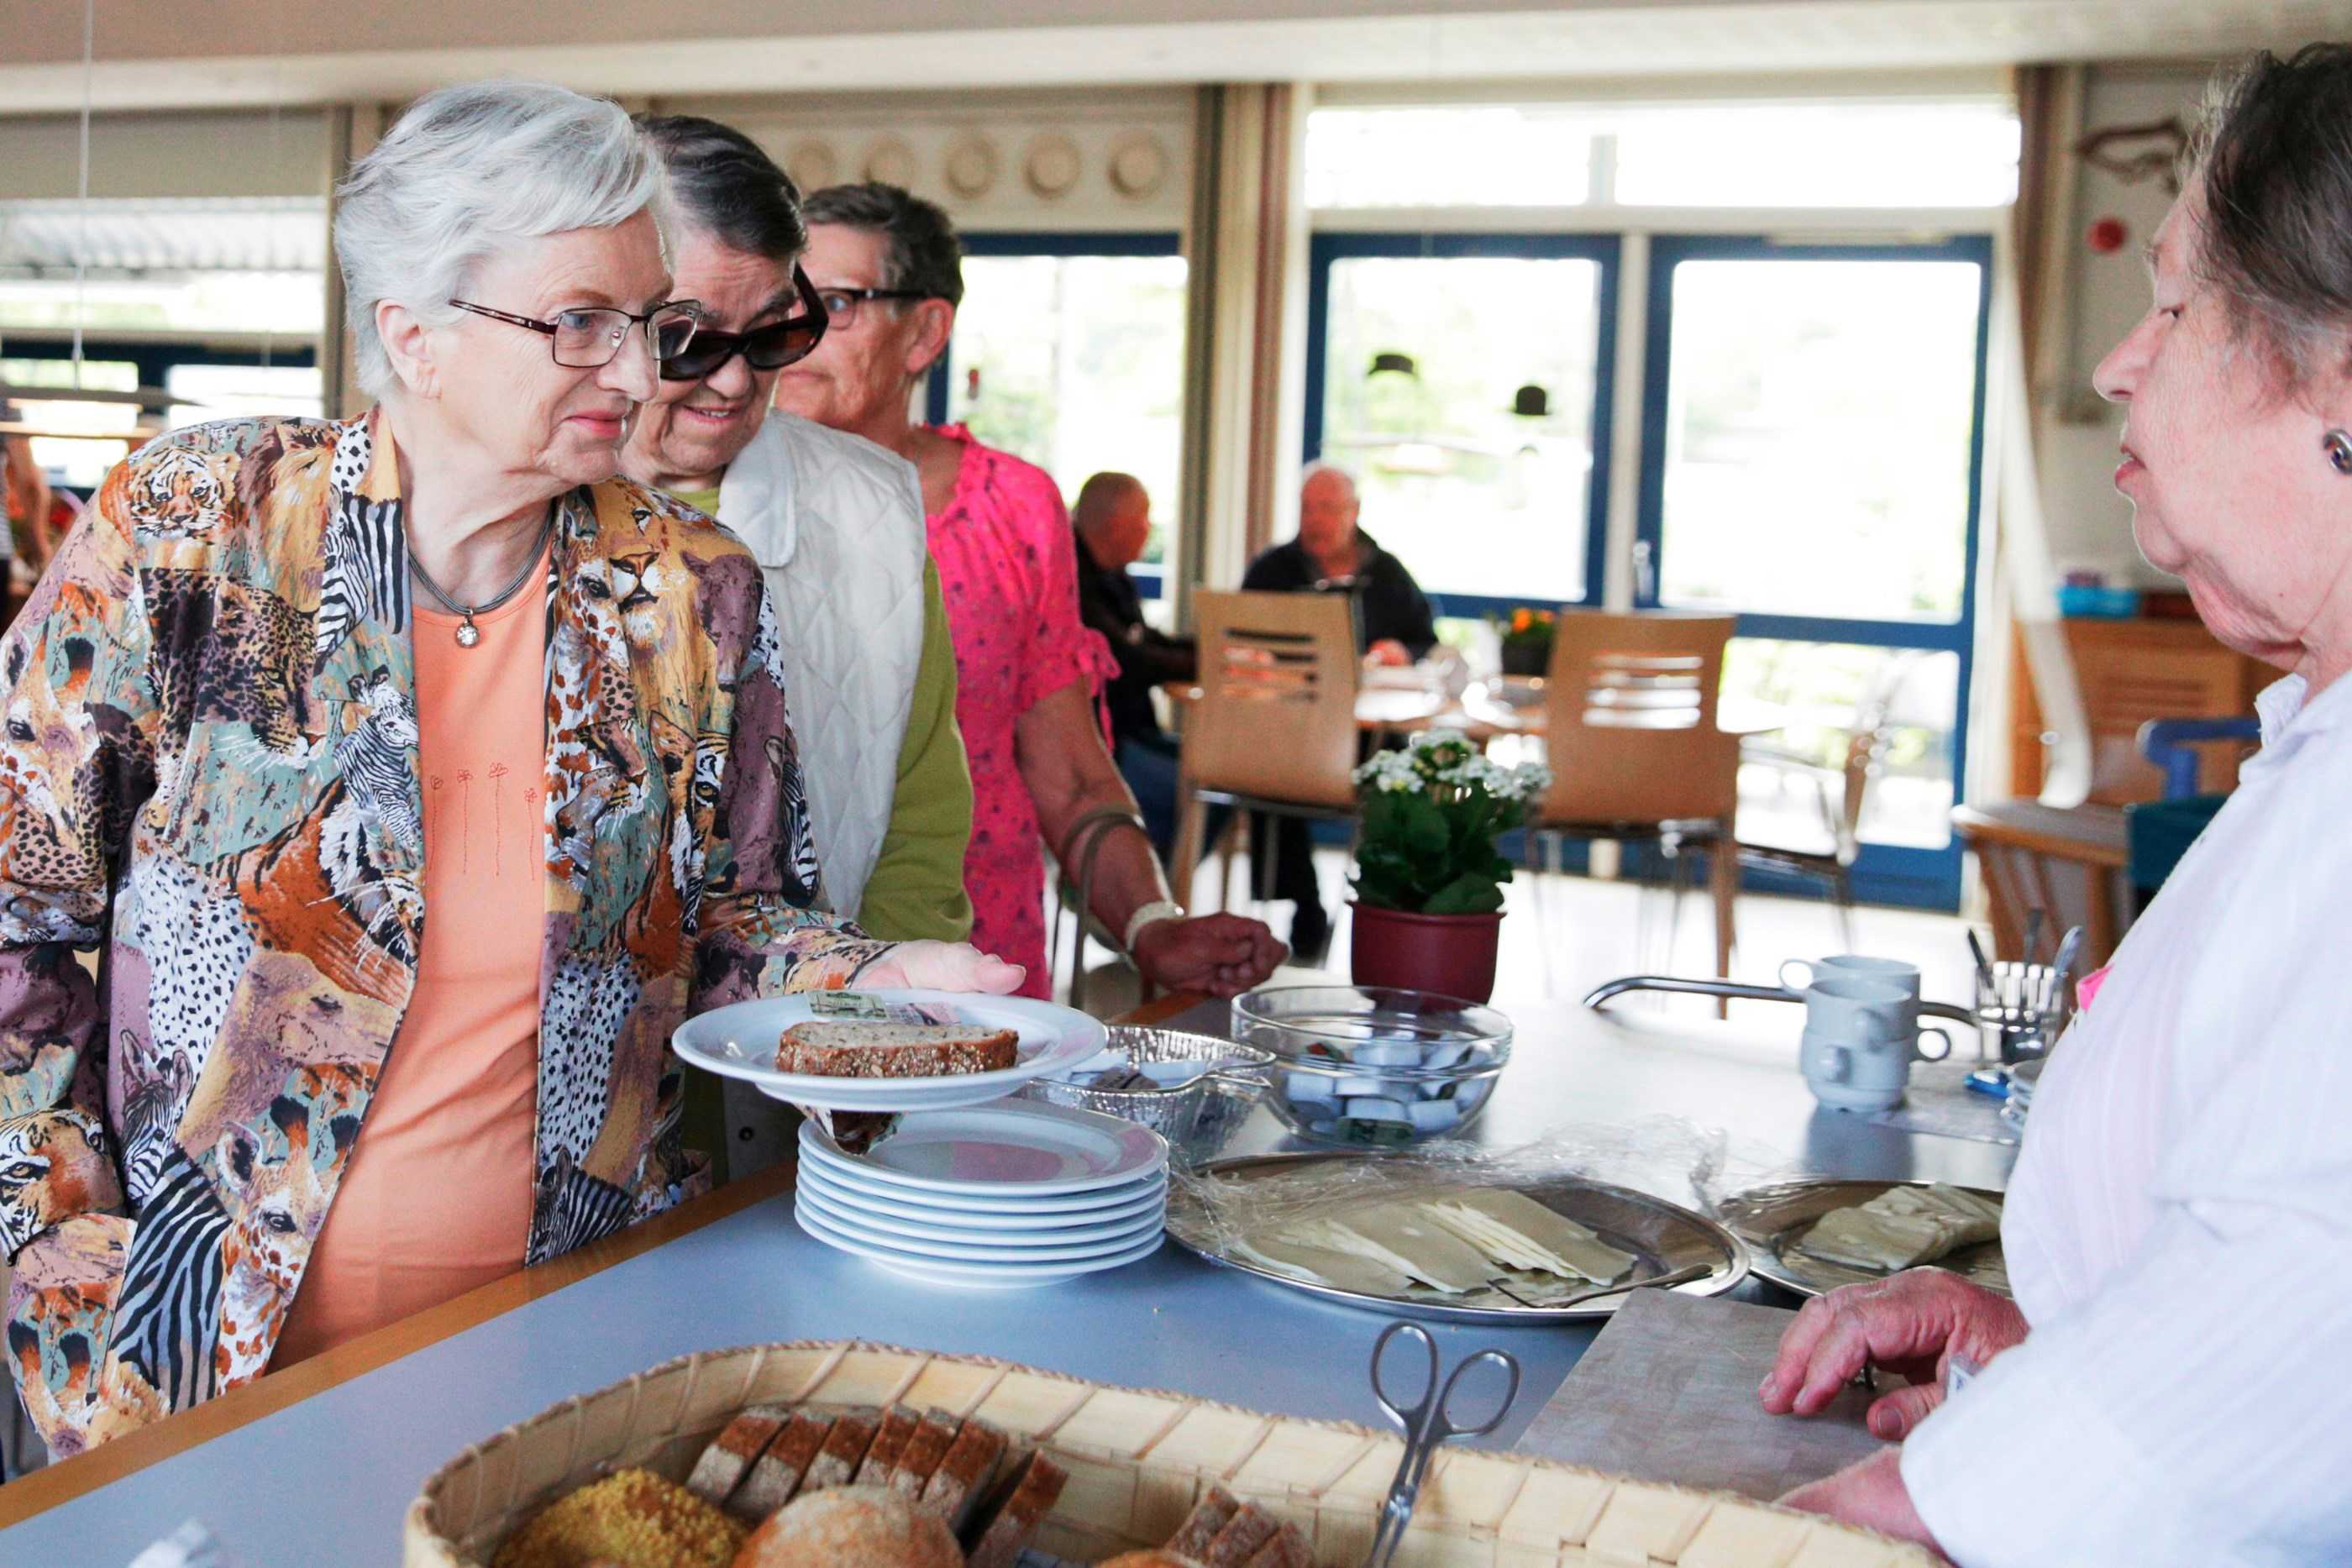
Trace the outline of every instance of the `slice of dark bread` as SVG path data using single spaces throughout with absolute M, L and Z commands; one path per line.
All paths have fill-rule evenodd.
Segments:
M 854 1484 L 864 1486 L 886 1486 L 899 1456 L 919 1426 L 920 1416 L 903 1406 L 895 1406 L 887 1409 L 855 1476 Z
M 797 1493 L 803 1479 L 827 1437 L 833 1422 L 830 1417 L 796 1410 L 752 1466 L 725 1507 L 732 1516 L 756 1526 L 784 1506 Z
M 1003 1431 L 978 1419 L 966 1419 L 920 1493 L 920 1506 L 947 1521 L 951 1531 L 961 1531 L 985 1495 L 1009 1445 Z
M 790 1406 L 762 1406 L 750 1408 L 734 1417 L 698 1458 L 686 1484 L 688 1490 L 711 1505 L 721 1508 L 791 1416 Z
M 782 1032 L 776 1064 L 784 1072 L 816 1076 L 888 1079 L 955 1075 L 1003 1070 L 1017 1064 L 1017 1032 L 968 1025 L 919 1025 L 890 1022 L 835 1020 L 795 1024 Z
M 856 1407 L 838 1412 L 824 1443 L 810 1465 L 802 1483 L 804 1491 L 850 1485 L 881 1424 L 883 1412 L 872 1407 Z
M 978 1508 L 968 1533 L 968 1568 L 1014 1568 L 1066 1486 L 1069 1475 L 1041 1452 L 1031 1451 L 1015 1463 L 1005 1467 L 1001 1486 Z
M 1240 1509 L 1239 1500 L 1220 1488 L 1212 1487 L 1196 1503 L 1168 1544 L 1168 1550 L 1178 1554 L 1196 1558 L 1202 1557 L 1217 1534 Z

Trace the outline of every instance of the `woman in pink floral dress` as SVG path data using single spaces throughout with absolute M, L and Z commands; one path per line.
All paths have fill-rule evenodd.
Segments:
M 914 463 L 922 486 L 930 549 L 941 579 L 958 668 L 957 716 L 967 748 L 974 794 L 974 829 L 965 861 L 975 946 L 1027 967 L 1026 994 L 1050 994 L 1044 925 L 1044 845 L 1059 847 L 1099 811 L 1135 812 L 1134 803 L 1108 751 L 1094 699 L 1115 667 L 1107 644 L 1078 620 L 1074 538 L 1057 486 L 1041 468 L 975 441 L 964 428 L 917 426 L 908 416 L 915 392 L 946 347 L 961 292 L 961 246 L 944 213 L 891 185 L 837 186 L 812 196 L 804 210 L 812 236 L 804 265 L 831 317 L 818 350 L 780 375 L 777 407 L 874 441 Z M 1123 944 L 1144 976 L 1164 988 L 1231 995 L 1265 980 L 1285 952 L 1262 922 L 1223 914 L 1190 919 L 1171 898 L 1148 837 L 1139 830 L 1108 831 L 1096 859 L 1091 913 Z

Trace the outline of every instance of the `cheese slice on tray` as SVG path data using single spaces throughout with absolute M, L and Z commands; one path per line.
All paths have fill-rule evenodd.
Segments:
M 1958 1249 L 1996 1239 L 2000 1228 L 2001 1207 L 1965 1191 L 1940 1184 L 1926 1187 L 1895 1186 L 1862 1205 L 1835 1209 L 1822 1217 L 1795 1246 L 1798 1250 L 1823 1260 L 1867 1269 L 1893 1271 L 1932 1261 Z
M 1287 1227 L 1280 1239 L 1353 1254 L 1418 1280 L 1446 1294 L 1461 1294 L 1484 1288 L 1497 1270 L 1479 1251 L 1411 1203 L 1389 1201 Z
M 1343 1290 L 1382 1296 L 1397 1295 L 1412 1283 L 1411 1277 L 1370 1258 L 1332 1248 L 1308 1245 L 1276 1235 L 1244 1235 L 1236 1239 L 1234 1250 L 1244 1259 L 1287 1275 Z
M 1464 1189 L 1443 1193 L 1421 1201 L 1420 1207 L 1444 1227 L 1489 1258 L 1512 1267 L 1607 1284 L 1622 1277 L 1636 1261 L 1634 1256 L 1601 1242 L 1593 1231 L 1518 1192 L 1496 1189 Z

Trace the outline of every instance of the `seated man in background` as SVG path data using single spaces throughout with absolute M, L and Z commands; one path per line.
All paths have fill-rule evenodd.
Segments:
M 912 465 L 868 442 L 769 408 L 778 373 L 814 347 L 824 327 L 796 287 L 797 260 L 807 241 L 796 191 L 784 172 L 741 132 L 704 118 L 666 115 L 639 120 L 665 161 L 676 210 L 672 239 L 678 295 L 703 302 L 703 323 L 684 356 L 664 363 L 659 389 L 640 413 L 623 458 L 626 474 L 714 515 L 750 547 L 761 570 L 785 658 L 824 905 L 887 940 L 964 940 L 973 922 L 962 874 L 974 798 L 955 714 L 956 672 L 940 581 L 926 550 L 920 496 Z M 736 1179 L 777 1162 L 791 1149 L 789 1117 L 749 1084 L 689 1075 L 689 1143 L 714 1151 L 722 1178 Z M 715 1136 L 723 1099 L 727 1135 Z
M 1151 690 L 1164 682 L 1192 680 L 1197 671 L 1197 650 L 1192 640 L 1170 636 L 1146 622 L 1139 594 L 1128 569 L 1140 558 L 1150 534 L 1150 497 L 1140 481 L 1127 474 L 1108 470 L 1090 476 L 1079 491 L 1071 517 L 1077 538 L 1079 608 L 1082 622 L 1108 640 L 1119 669 L 1105 692 L 1116 763 L 1136 797 L 1154 842 L 1164 859 L 1173 837 L 1179 743 L 1160 726 Z
M 1299 533 L 1293 540 L 1271 547 L 1251 562 L 1241 586 L 1250 591 L 1346 591 L 1353 601 L 1356 633 L 1368 664 L 1404 666 L 1426 655 L 1437 642 L 1431 605 L 1404 565 L 1359 528 L 1360 500 L 1355 481 L 1345 470 L 1327 463 L 1309 465 L 1301 482 Z M 1288 816 L 1269 824 L 1262 814 L 1253 814 L 1251 827 L 1253 879 L 1258 896 L 1290 901 L 1296 906 L 1289 944 L 1304 963 L 1318 957 L 1328 945 L 1330 927 L 1312 860 L 1308 823 Z M 1276 886 L 1264 885 L 1269 830 L 1275 835 Z
M 1347 471 L 1326 462 L 1308 466 L 1301 484 L 1299 532 L 1293 540 L 1267 549 L 1250 564 L 1241 586 L 1245 591 L 1346 591 L 1355 601 L 1358 637 L 1369 663 L 1400 667 L 1426 656 L 1437 642 L 1431 606 L 1406 567 L 1358 527 L 1360 504 L 1356 482 Z

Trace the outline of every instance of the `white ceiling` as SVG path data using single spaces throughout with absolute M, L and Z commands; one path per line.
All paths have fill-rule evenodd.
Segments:
M 1622 0 L 1605 4 L 1481 0 L 1478 10 L 1433 8 L 1431 0 L 872 0 L 856 7 L 780 6 L 768 0 L 707 0 L 690 8 L 636 0 L 405 0 L 289 7 L 264 0 L 100 0 L 91 99 L 104 110 L 395 99 L 452 79 L 499 74 L 533 76 L 623 96 L 1247 80 L 1449 82 L 1502 78 L 1583 78 L 1930 68 L 2049 60 L 2208 58 L 2251 47 L 2352 36 L 2352 5 L 2340 0 Z M 81 0 L 0 0 L 0 114 L 76 110 L 83 96 Z

